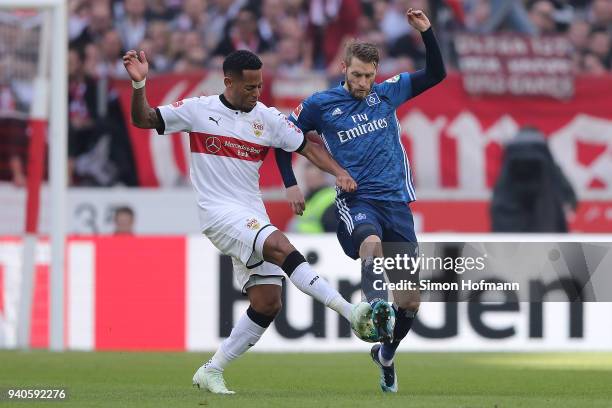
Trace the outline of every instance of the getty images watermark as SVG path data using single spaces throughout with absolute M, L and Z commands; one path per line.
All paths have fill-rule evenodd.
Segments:
M 429 256 L 422 254 L 416 257 L 404 253 L 389 257 L 379 257 L 373 259 L 373 272 L 381 277 L 373 281 L 373 289 L 378 290 L 410 290 L 433 291 L 493 291 L 520 290 L 520 282 L 490 282 L 484 279 L 477 280 L 467 279 L 451 282 L 438 282 L 431 279 L 414 279 L 417 274 L 432 271 L 453 272 L 459 275 L 469 272 L 481 272 L 486 270 L 486 255 L 474 257 L 469 256 L 451 257 Z M 386 282 L 383 276 L 383 272 L 392 270 L 399 271 L 412 275 L 413 279 L 401 279 L 397 281 Z
M 468 301 L 485 296 L 487 301 L 516 302 L 586 302 L 612 302 L 612 243 L 608 242 L 425 242 L 419 243 L 383 243 L 383 257 L 372 258 L 373 272 L 362 277 L 374 291 L 421 291 L 421 301 Z

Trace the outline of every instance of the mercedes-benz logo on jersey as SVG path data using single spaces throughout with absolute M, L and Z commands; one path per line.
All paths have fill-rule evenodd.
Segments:
M 378 96 L 375 92 L 373 92 L 366 97 L 366 101 L 369 107 L 377 104 L 380 103 L 380 100 Z
M 221 145 L 220 141 L 217 137 L 211 136 L 207 138 L 205 142 L 206 148 L 210 153 L 216 153 L 221 149 Z

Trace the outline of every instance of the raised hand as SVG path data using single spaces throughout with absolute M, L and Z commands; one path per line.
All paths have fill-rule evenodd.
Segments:
M 431 24 L 428 18 L 423 11 L 412 9 L 414 8 L 409 8 L 406 13 L 406 16 L 409 24 L 414 28 L 421 32 L 425 31 L 431 27 Z
M 137 82 L 141 81 L 146 78 L 148 71 L 148 62 L 145 55 L 144 51 L 137 52 L 133 50 L 129 50 L 123 57 L 123 64 L 132 80 Z

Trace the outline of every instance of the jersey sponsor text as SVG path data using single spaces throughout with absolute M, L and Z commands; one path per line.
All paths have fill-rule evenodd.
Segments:
M 368 117 L 366 113 L 351 116 L 354 123 L 357 123 L 357 126 L 347 130 L 338 131 L 337 134 L 341 143 L 347 142 L 357 137 L 362 136 L 375 131 L 389 127 L 388 124 L 387 118 L 376 119 L 369 121 Z

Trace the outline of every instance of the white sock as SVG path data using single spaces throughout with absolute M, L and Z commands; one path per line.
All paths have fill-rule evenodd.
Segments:
M 388 360 L 383 357 L 381 352 L 382 348 L 383 347 L 379 348 L 378 355 L 379 360 L 382 365 L 387 367 L 392 365 L 393 363 L 393 359 L 389 360 Z
M 351 313 L 353 305 L 345 300 L 336 289 L 335 289 L 324 279 L 318 276 L 314 270 L 310 266 L 307 262 L 303 262 L 291 274 L 290 279 L 298 289 L 314 298 L 334 310 L 345 318 L 350 321 Z
M 249 348 L 256 344 L 267 328 L 262 327 L 251 320 L 245 312 L 240 318 L 231 332 L 229 337 L 222 342 L 219 348 L 210 360 L 205 365 L 221 371 L 233 360 L 245 353 Z

